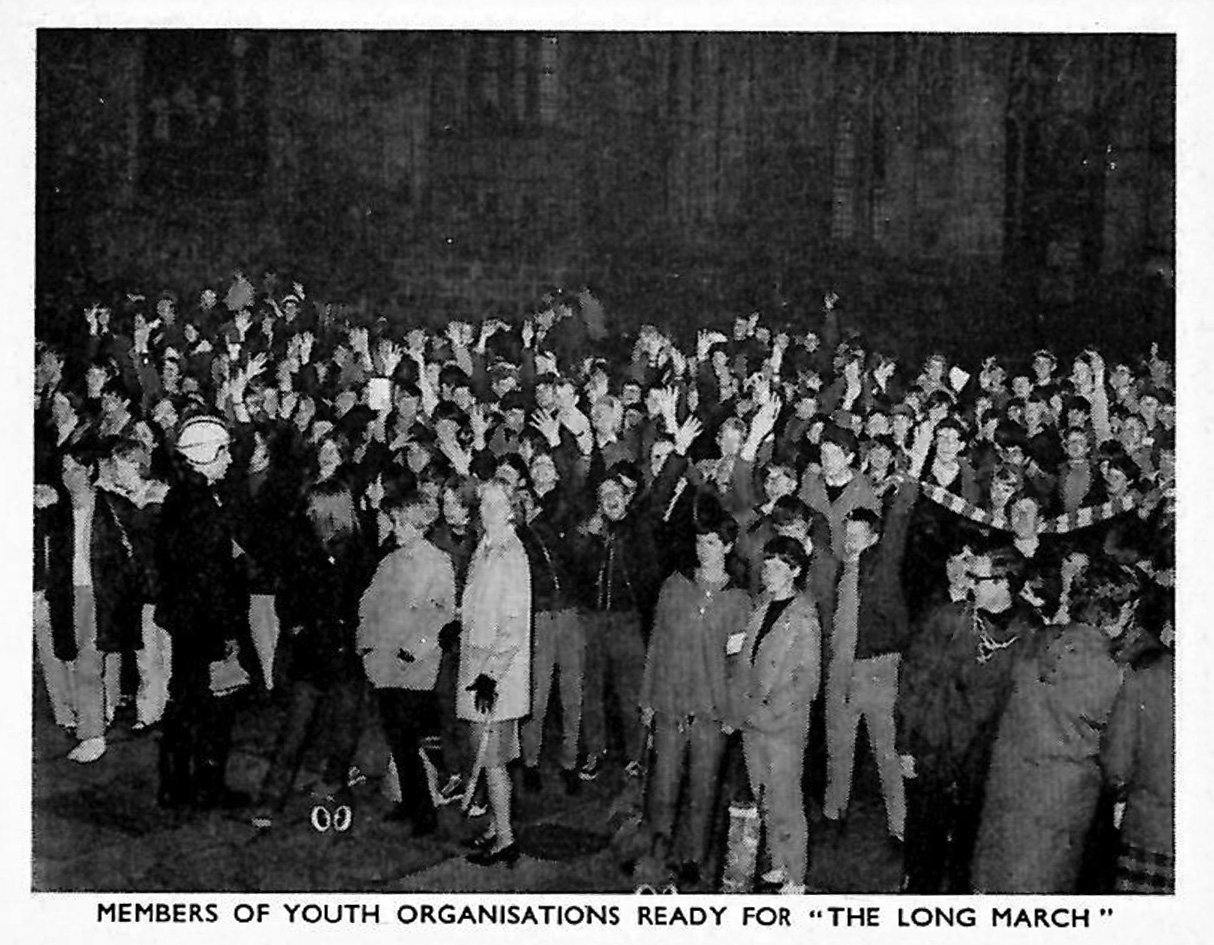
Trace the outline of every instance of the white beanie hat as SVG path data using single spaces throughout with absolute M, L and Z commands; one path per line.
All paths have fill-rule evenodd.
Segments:
M 177 449 L 191 464 L 204 465 L 214 462 L 222 448 L 229 445 L 230 437 L 225 425 L 217 418 L 209 416 L 198 416 L 186 421 L 180 429 L 177 442 Z

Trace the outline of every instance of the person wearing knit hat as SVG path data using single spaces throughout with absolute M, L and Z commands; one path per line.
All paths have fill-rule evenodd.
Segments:
M 161 585 L 155 620 L 172 638 L 172 666 L 160 748 L 158 804 L 167 808 L 241 807 L 248 799 L 225 786 L 224 779 L 234 714 L 232 699 L 217 697 L 215 690 L 239 685 L 248 678 L 239 666 L 239 642 L 249 642 L 249 598 L 246 558 L 234 539 L 235 531 L 215 487 L 226 475 L 231 464 L 229 431 L 218 418 L 203 415 L 184 421 L 177 436 L 177 450 L 182 460 L 181 474 L 164 501 L 156 560 Z

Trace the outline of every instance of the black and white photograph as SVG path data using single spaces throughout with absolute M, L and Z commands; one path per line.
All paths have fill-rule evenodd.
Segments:
M 518 27 L 410 28 L 399 20 L 384 28 L 46 24 L 36 29 L 32 223 L 32 337 L 15 356 L 32 373 L 32 639 L 15 626 L 31 739 L 29 892 L 43 894 L 609 894 L 1161 896 L 1172 900 L 1189 867 L 1176 851 L 1177 291 L 1177 243 L 1177 31 L 1001 31 Z M 29 429 L 28 387 L 5 405 Z

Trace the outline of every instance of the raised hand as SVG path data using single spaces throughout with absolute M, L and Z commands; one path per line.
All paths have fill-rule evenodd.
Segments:
M 299 338 L 299 357 L 301 364 L 307 364 L 310 360 L 313 347 L 315 343 L 315 338 L 311 331 L 305 331 Z
M 412 359 L 416 360 L 423 355 L 426 341 L 426 332 L 420 328 L 414 328 L 408 332 L 405 338 L 405 346 L 406 352 Z
M 697 417 L 691 416 L 680 426 L 676 429 L 673 435 L 676 454 L 685 455 L 690 447 L 703 431 L 703 424 Z
M 750 433 L 750 437 L 754 439 L 756 445 L 772 432 L 783 405 L 779 395 L 773 395 L 762 404 L 752 419 Z
M 835 306 L 840 299 L 840 296 L 833 290 L 829 290 L 824 297 L 823 302 L 825 311 L 829 312 L 833 310 Z
M 381 375 L 391 377 L 402 359 L 403 353 L 401 347 L 390 339 L 384 338 L 379 341 L 377 348 L 377 358 Z
M 98 335 L 100 330 L 100 321 L 99 319 L 100 307 L 97 303 L 84 310 L 84 317 L 89 326 L 90 331 L 90 335 Z
M 530 348 L 535 338 L 535 326 L 530 318 L 524 321 L 521 331 L 521 337 L 524 348 Z
M 150 323 L 141 315 L 136 314 L 134 321 L 133 335 L 134 339 L 134 349 L 137 354 L 144 354 L 148 353 L 148 347 L 151 334 L 160 323 L 158 319 Z
M 251 312 L 247 309 L 241 309 L 235 315 L 233 321 L 235 327 L 242 341 L 244 340 L 253 322 L 253 317 Z
M 469 423 L 475 439 L 479 442 L 482 441 L 488 429 L 490 424 L 484 408 L 481 404 L 474 404 L 469 413 Z
M 532 424 L 545 438 L 551 446 L 555 447 L 559 445 L 560 439 L 560 422 L 555 413 L 551 411 L 536 410 L 532 417 Z
M 672 344 L 668 348 L 669 357 L 675 376 L 681 377 L 686 373 L 687 365 L 687 359 L 677 347 Z
M 268 357 L 265 352 L 261 352 L 254 355 L 249 361 L 245 371 L 246 381 L 261 375 L 266 370 L 268 363 Z

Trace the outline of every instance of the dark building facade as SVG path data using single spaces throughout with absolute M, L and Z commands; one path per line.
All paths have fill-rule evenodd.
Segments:
M 958 309 L 990 315 L 995 330 L 1093 334 L 1086 311 L 1112 306 L 1157 336 L 1171 321 L 1154 273 L 1173 264 L 1175 38 L 1132 35 L 747 34 L 40 31 L 38 43 L 38 277 L 43 298 L 63 286 L 104 283 L 191 288 L 226 280 L 234 268 L 276 268 L 324 296 L 366 301 L 406 317 L 469 315 L 525 304 L 550 284 L 588 280 L 600 288 L 623 327 L 671 311 L 715 316 L 744 304 L 775 308 L 837 283 L 879 336 L 912 321 L 923 335 L 946 328 Z

